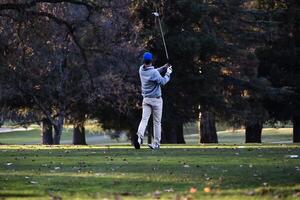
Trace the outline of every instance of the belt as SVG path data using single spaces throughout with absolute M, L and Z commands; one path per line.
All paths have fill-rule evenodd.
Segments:
M 162 97 L 160 96 L 156 97 L 143 97 L 146 98 L 153 98 L 160 99 Z

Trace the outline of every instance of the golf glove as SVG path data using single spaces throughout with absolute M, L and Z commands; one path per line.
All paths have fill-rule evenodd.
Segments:
M 169 66 L 167 69 L 166 75 L 170 76 L 172 72 L 172 66 Z

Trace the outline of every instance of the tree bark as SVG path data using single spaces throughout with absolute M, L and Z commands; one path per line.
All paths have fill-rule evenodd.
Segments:
M 183 122 L 179 122 L 176 127 L 177 139 L 177 144 L 185 144 L 184 136 L 183 127 Z
M 170 144 L 177 144 L 177 131 L 175 122 L 174 124 L 170 124 L 169 128 L 166 131 L 166 142 Z
M 60 114 L 58 119 L 55 125 L 53 125 L 54 127 L 54 144 L 60 144 L 60 141 L 63 129 L 64 121 L 64 113 Z
M 214 113 L 213 113 L 209 111 L 203 111 L 199 114 L 200 126 L 200 143 L 218 143 L 218 138 L 216 130 Z
M 162 128 L 162 139 L 161 143 L 166 144 L 184 144 L 185 142 L 183 132 L 183 122 L 179 121 L 175 121 L 172 123 L 165 123 L 163 127 Z
M 261 143 L 262 128 L 263 128 L 262 124 L 260 123 L 256 123 L 252 124 L 246 124 L 246 130 L 245 132 L 246 138 L 245 142 L 248 143 Z
M 73 144 L 76 145 L 86 145 L 85 131 L 84 122 L 80 122 L 78 123 L 74 123 L 73 134 Z
M 60 140 L 62 132 L 62 126 L 61 128 L 58 124 L 58 126 L 54 126 L 54 143 L 52 143 L 57 145 L 60 144 Z
M 42 134 L 41 132 L 42 140 L 42 144 L 45 145 L 52 145 L 53 143 L 53 130 L 52 126 L 51 121 L 46 118 L 43 118 L 42 123 Z
M 293 119 L 293 142 L 295 143 L 299 143 L 300 141 L 300 116 L 294 116 Z
M 2 114 L 0 114 L 0 128 L 3 126 L 4 122 L 4 118 Z

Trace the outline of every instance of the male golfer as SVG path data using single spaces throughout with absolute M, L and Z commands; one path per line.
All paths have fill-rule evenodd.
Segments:
M 139 125 L 137 135 L 136 134 L 133 142 L 136 149 L 140 149 L 140 146 L 143 142 L 145 130 L 147 126 L 150 115 L 153 114 L 153 122 L 154 138 L 153 143 L 148 146 L 152 149 L 159 149 L 160 145 L 161 135 L 161 123 L 163 103 L 161 89 L 161 85 L 165 85 L 170 79 L 170 76 L 172 72 L 172 67 L 167 64 L 162 67 L 156 69 L 152 66 L 152 62 L 153 58 L 152 53 L 146 52 L 143 56 L 143 65 L 140 67 L 139 72 L 141 83 L 141 87 L 143 99 L 142 107 L 143 107 L 142 119 Z M 166 68 L 167 70 L 164 77 L 161 76 L 160 72 L 164 71 Z

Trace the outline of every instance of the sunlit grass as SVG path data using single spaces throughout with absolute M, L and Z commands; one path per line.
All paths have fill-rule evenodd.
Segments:
M 264 128 L 262 132 L 262 142 L 265 143 L 287 143 L 292 142 L 292 133 L 293 129 L 291 128 Z M 219 131 L 218 134 L 218 139 L 220 143 L 230 143 L 239 144 L 244 143 L 245 139 L 245 130 L 243 129 L 236 129 L 238 130 L 233 130 Z M 188 130 L 193 134 L 189 134 L 185 135 L 185 139 L 187 143 L 191 143 L 194 144 L 199 142 L 199 135 L 194 133 L 198 130 L 191 128 Z
M 25 131 L 18 131 L 7 133 L 0 133 L 0 143 L 5 144 L 39 144 L 41 140 L 40 135 L 41 134 L 40 127 L 36 126 L 29 127 L 34 129 L 33 130 Z M 87 126 L 86 131 L 87 144 L 115 144 L 119 143 L 121 144 L 130 143 L 126 137 L 121 138 L 117 141 L 113 139 L 111 139 L 109 135 L 104 136 L 101 127 L 97 127 L 92 124 Z M 292 128 L 263 128 L 262 141 L 264 143 L 287 143 L 292 142 Z M 226 131 L 219 131 L 218 133 L 219 143 L 236 144 L 243 144 L 245 139 L 245 135 L 244 130 L 228 130 Z M 197 130 L 190 127 L 188 131 L 186 129 L 185 140 L 187 144 L 199 144 L 199 135 L 197 134 Z M 67 125 L 63 132 L 61 140 L 63 144 L 72 144 L 72 127 Z M 147 142 L 146 139 L 145 137 L 145 142 Z M 194 131 L 191 133 L 192 129 Z

